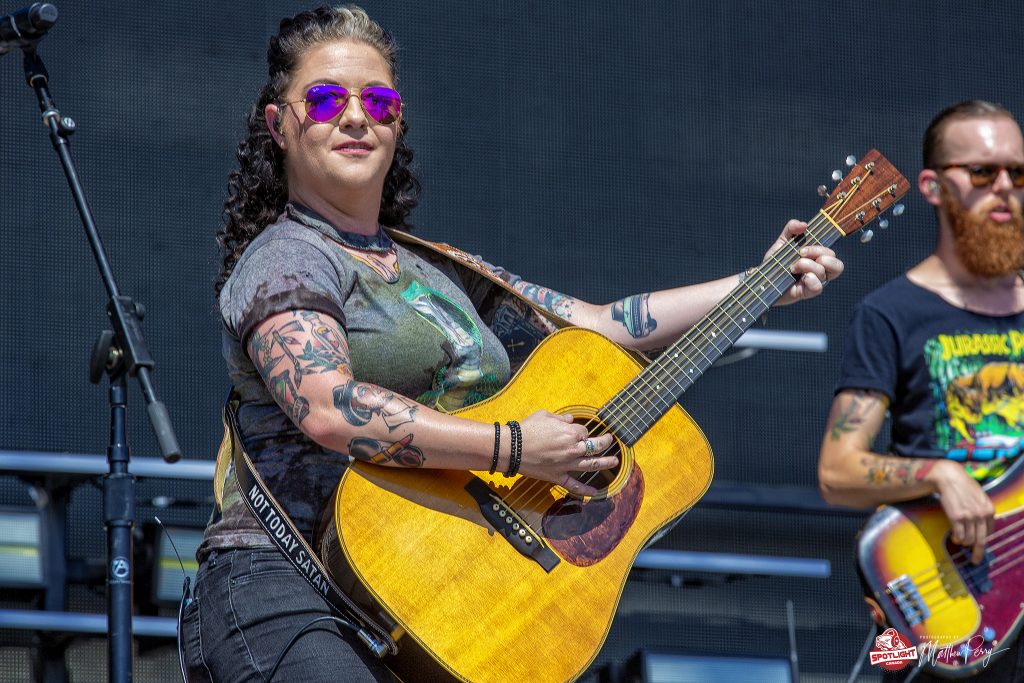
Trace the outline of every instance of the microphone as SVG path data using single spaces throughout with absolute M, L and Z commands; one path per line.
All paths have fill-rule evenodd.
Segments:
M 31 45 L 41 39 L 55 23 L 58 17 L 58 10 L 53 4 L 37 2 L 0 18 L 0 54 L 4 54 L 14 47 L 23 47 Z

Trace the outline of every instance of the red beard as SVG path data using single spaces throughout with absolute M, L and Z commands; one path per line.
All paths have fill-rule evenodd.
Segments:
M 984 277 L 996 277 L 1008 274 L 1024 268 L 1024 218 L 1020 203 L 1016 197 L 1010 197 L 1005 203 L 1011 213 L 1011 220 L 1005 223 L 994 221 L 988 215 L 991 209 L 1004 203 L 996 198 L 972 210 L 966 210 L 943 189 L 943 207 L 949 219 L 958 254 L 965 268 L 971 273 Z

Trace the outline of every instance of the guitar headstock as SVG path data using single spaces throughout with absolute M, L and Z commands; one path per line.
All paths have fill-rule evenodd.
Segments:
M 909 190 L 910 183 L 879 151 L 872 149 L 856 164 L 829 195 L 821 211 L 834 226 L 847 236 L 861 229 L 877 218 Z M 898 212 L 902 212 L 901 204 Z

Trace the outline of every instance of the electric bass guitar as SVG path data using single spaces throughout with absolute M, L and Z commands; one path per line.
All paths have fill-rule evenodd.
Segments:
M 949 679 L 973 676 L 999 656 L 1019 635 L 1024 614 L 1024 458 L 1019 458 L 1012 467 L 984 487 L 996 510 L 994 530 L 987 540 L 985 556 L 977 566 L 971 562 L 971 551 L 952 542 L 950 524 L 936 497 L 931 497 L 908 503 L 880 508 L 868 521 L 858 540 L 858 563 L 864 586 L 887 620 L 910 643 L 917 647 L 926 667 Z
M 487 424 L 529 414 L 539 409 L 571 415 L 593 435 L 612 433 L 619 466 L 601 473 L 576 473 L 601 493 L 581 499 L 546 481 L 476 472 L 391 468 L 356 462 L 343 475 L 333 501 L 334 522 L 322 538 L 319 553 L 339 586 L 391 631 L 399 652 L 384 661 L 404 681 L 542 682 L 571 680 L 583 674 L 604 642 L 633 560 L 654 535 L 688 510 L 708 490 L 713 474 L 712 450 L 698 427 L 676 401 L 794 282 L 791 270 L 801 246 L 831 244 L 871 222 L 908 190 L 908 181 L 874 149 L 861 160 L 832 192 L 805 232 L 774 253 L 683 337 L 645 366 L 632 354 L 597 333 L 571 326 L 546 337 L 502 391 L 455 414 Z

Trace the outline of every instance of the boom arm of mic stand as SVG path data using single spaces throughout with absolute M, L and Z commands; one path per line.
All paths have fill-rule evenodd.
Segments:
M 157 399 L 149 372 L 156 367 L 143 338 L 140 321 L 143 309 L 127 297 L 121 296 L 119 291 L 70 154 L 66 137 L 75 131 L 75 125 L 70 118 L 64 119 L 54 105 L 48 89 L 48 74 L 33 45 L 24 47 L 24 65 L 27 82 L 37 94 L 44 124 L 49 128 L 51 141 L 60 159 L 109 298 L 107 310 L 116 337 L 113 344 L 121 355 L 125 370 L 129 375 L 137 378 L 147 405 L 147 412 L 164 460 L 170 463 L 181 459 L 181 454 L 165 405 Z

